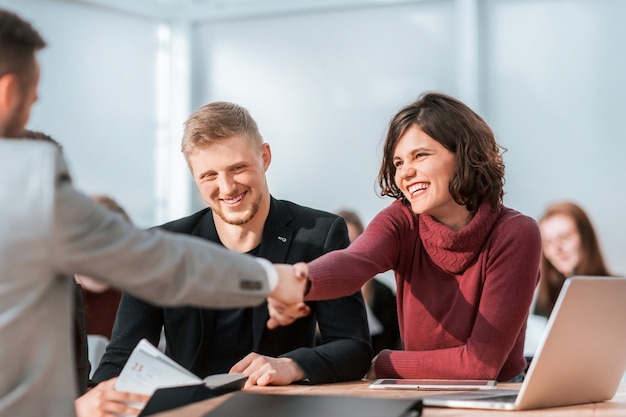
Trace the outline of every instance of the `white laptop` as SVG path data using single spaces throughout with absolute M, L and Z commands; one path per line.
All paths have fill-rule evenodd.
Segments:
M 560 293 L 535 356 L 532 361 L 525 379 L 519 390 L 494 389 L 487 391 L 475 391 L 427 395 L 422 397 L 425 406 L 515 410 L 524 410 L 598 402 L 612 399 L 619 387 L 626 368 L 626 278 L 576 276 L 566 280 Z

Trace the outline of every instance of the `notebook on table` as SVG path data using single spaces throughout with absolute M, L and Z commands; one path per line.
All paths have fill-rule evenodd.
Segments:
M 545 332 L 520 390 L 507 390 L 501 389 L 426 395 L 421 397 L 425 406 L 517 410 L 524 410 L 581 404 L 610 400 L 616 393 L 626 368 L 626 326 L 623 321 L 626 316 L 626 278 L 575 276 L 565 281 L 547 325 Z
M 141 339 L 134 349 L 115 384 L 115 390 L 150 395 L 150 400 L 145 404 L 129 403 L 137 408 L 142 408 L 140 416 L 146 416 L 241 389 L 247 380 L 247 376 L 240 374 L 217 374 L 201 379 L 167 356 L 145 339 Z

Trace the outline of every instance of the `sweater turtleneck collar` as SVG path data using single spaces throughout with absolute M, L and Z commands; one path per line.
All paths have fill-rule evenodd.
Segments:
M 418 215 L 419 233 L 423 246 L 433 262 L 440 268 L 448 273 L 455 274 L 462 273 L 477 257 L 496 222 L 500 209 L 492 210 L 489 203 L 483 202 L 470 222 L 459 230 L 454 231 L 431 216 L 426 214 Z

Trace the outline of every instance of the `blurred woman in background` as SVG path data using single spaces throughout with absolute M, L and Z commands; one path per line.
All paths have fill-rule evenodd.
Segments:
M 573 275 L 591 275 L 606 276 L 610 274 L 606 266 L 594 228 L 589 218 L 583 209 L 574 203 L 565 201 L 556 203 L 548 206 L 539 220 L 542 242 L 541 277 L 538 287 L 535 305 L 533 313 L 545 317 L 550 315 L 565 279 Z

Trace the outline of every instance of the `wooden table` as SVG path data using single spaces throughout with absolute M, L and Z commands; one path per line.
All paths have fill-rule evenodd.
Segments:
M 586 416 L 603 417 L 626 417 L 626 383 L 620 387 L 615 397 L 611 401 L 573 406 L 527 411 L 501 411 L 460 409 L 425 407 L 422 416 L 444 416 L 449 417 L 472 416 L 485 416 L 489 417 L 506 416 L 524 417 L 528 416 L 539 417 L 582 417 Z M 313 385 L 294 385 L 275 387 L 252 387 L 247 390 L 251 392 L 291 395 L 342 395 L 360 397 L 397 398 L 419 397 L 421 395 L 438 393 L 434 391 L 393 390 L 372 389 L 368 388 L 370 381 L 355 381 L 344 383 Z M 229 398 L 233 394 L 228 394 L 220 397 L 199 402 L 167 412 L 157 414 L 155 417 L 201 417 Z M 518 388 L 521 384 L 499 384 L 499 388 Z

